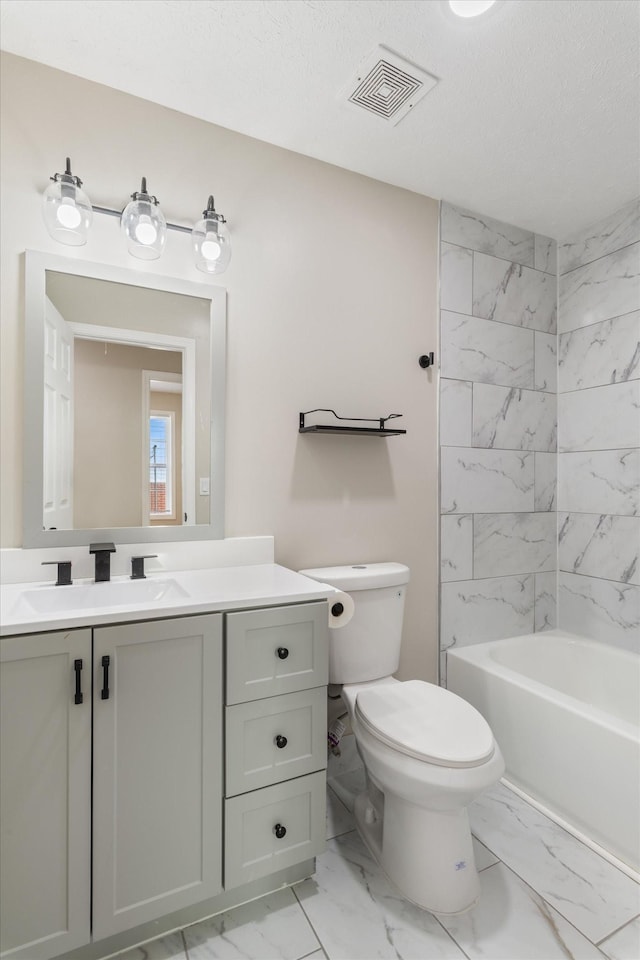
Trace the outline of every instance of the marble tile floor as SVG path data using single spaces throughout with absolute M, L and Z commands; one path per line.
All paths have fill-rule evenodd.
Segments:
M 454 918 L 437 917 L 404 901 L 389 884 L 358 836 L 351 811 L 354 797 L 363 784 L 362 769 L 338 771 L 331 777 L 327 795 L 327 850 L 318 858 L 316 874 L 310 879 L 118 956 L 117 960 L 233 960 L 240 957 L 255 960 L 372 960 L 379 957 L 407 960 L 583 960 L 638 960 L 640 956 L 640 889 L 635 882 L 499 783 L 470 808 L 477 864 L 481 881 L 481 899 L 475 908 Z

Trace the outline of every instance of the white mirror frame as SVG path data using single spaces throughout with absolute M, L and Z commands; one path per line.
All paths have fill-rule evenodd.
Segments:
M 216 539 L 224 539 L 224 481 L 226 333 L 226 289 L 209 284 L 200 283 L 28 250 L 25 254 L 25 349 L 23 495 L 23 546 L 27 548 L 86 545 L 94 541 L 111 541 L 115 543 L 132 543 Z M 210 524 L 125 527 L 107 529 L 43 530 L 44 394 L 44 325 L 47 271 L 118 283 L 198 298 L 210 302 L 211 439 L 210 478 L 217 495 L 210 498 Z

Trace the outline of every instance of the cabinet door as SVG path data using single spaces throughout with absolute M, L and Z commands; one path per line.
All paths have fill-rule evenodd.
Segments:
M 0 641 L 0 795 L 1 824 L 0 859 L 0 931 L 2 956 L 14 960 L 45 960 L 90 942 L 90 805 L 91 777 L 91 635 L 89 629 L 66 632 L 5 638 Z M 79 661 L 82 702 L 76 703 L 75 662 Z
M 93 847 L 93 937 L 97 940 L 218 894 L 221 890 L 222 774 L 222 666 L 221 615 L 206 615 L 94 629 L 94 804 Z
M 227 684 L 226 689 L 227 704 L 245 702 L 325 685 L 328 681 L 328 618 L 326 601 L 230 613 L 226 615 Z

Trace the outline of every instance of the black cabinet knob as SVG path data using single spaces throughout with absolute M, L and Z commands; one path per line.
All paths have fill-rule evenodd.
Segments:
M 279 659 L 284 660 L 289 656 L 289 650 L 284 647 L 277 647 L 277 655 Z
M 276 735 L 275 741 L 277 748 L 282 749 L 287 745 L 288 741 L 286 736 L 280 735 Z
M 331 612 L 334 617 L 340 617 L 344 611 L 344 605 L 340 602 L 336 602 L 338 603 L 333 604 L 331 608 Z
M 286 833 L 286 828 L 282 825 L 278 823 L 274 827 L 274 831 L 276 838 L 281 839 L 285 837 Z

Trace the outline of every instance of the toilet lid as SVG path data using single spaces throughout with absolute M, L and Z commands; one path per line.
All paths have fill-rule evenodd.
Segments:
M 494 741 L 491 729 L 479 712 L 469 703 L 450 691 L 430 683 L 415 680 L 380 685 L 358 693 L 355 708 L 356 716 L 363 726 L 377 739 L 406 755 L 438 765 L 456 767 L 467 767 L 479 765 L 491 757 L 494 751 Z

